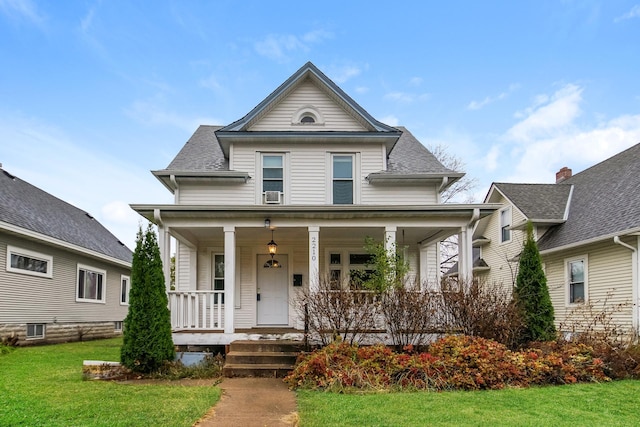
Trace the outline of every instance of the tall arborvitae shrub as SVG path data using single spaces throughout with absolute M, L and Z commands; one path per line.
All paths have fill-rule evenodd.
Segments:
M 164 362 L 173 360 L 175 356 L 171 332 L 170 316 L 161 259 L 156 235 L 150 223 L 144 234 L 140 226 L 137 236 L 136 247 L 133 255 L 128 314 L 124 322 L 123 343 L 121 350 L 121 363 L 128 368 L 137 372 L 148 373 L 157 370 Z
M 522 342 L 537 341 L 548 341 L 556 339 L 556 330 L 554 324 L 554 312 L 549 293 L 546 277 L 542 268 L 542 260 L 536 243 L 533 236 L 533 227 L 530 221 L 527 225 L 527 237 L 520 257 L 518 274 L 516 279 L 515 296 L 516 302 L 521 310 L 524 322 L 524 328 L 522 336 Z

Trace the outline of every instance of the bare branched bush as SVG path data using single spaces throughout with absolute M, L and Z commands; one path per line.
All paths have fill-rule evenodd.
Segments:
M 337 285 L 327 278 L 319 280 L 319 288 L 317 292 L 311 292 L 307 289 L 300 293 L 295 302 L 296 309 L 307 325 L 312 338 L 319 340 L 322 345 L 327 345 L 339 337 L 342 341 L 352 344 L 361 342 L 364 335 L 374 330 L 379 306 L 379 298 L 374 293 L 365 291 L 352 291 L 346 286 Z
M 516 348 L 520 343 L 520 339 L 524 324 L 522 317 L 512 297 L 511 290 L 497 283 L 490 284 L 474 281 L 470 283 L 461 281 L 449 280 L 442 282 L 440 294 L 441 313 L 443 333 L 456 333 L 490 339 L 500 342 L 510 348 Z
M 388 332 L 394 345 L 399 351 L 410 345 L 418 351 L 427 344 L 430 336 L 436 330 L 436 315 L 438 311 L 437 303 L 438 299 L 436 294 L 409 287 L 391 288 L 382 295 L 380 309 L 383 315 Z
M 620 323 L 617 319 L 618 315 L 632 309 L 632 302 L 610 303 L 615 295 L 614 289 L 607 293 L 603 300 L 590 300 L 571 309 L 560 324 L 559 329 L 563 334 L 563 340 L 585 344 L 593 348 L 596 355 L 603 360 L 608 370 L 607 374 L 613 378 L 640 378 L 640 345 L 638 345 L 638 333 L 631 325 Z
M 571 309 L 560 323 L 559 330 L 562 331 L 569 340 L 587 343 L 591 343 L 595 341 L 602 341 L 614 346 L 619 346 L 627 344 L 632 331 L 629 325 L 626 326 L 615 320 L 618 314 L 631 309 L 632 305 L 630 301 L 614 304 L 609 301 L 614 297 L 614 289 L 608 292 L 603 300 L 589 300 L 582 304 L 577 305 Z

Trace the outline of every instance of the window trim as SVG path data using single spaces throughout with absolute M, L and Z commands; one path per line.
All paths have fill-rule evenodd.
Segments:
M 114 332 L 123 332 L 124 322 L 122 321 L 114 321 Z
M 288 204 L 290 199 L 290 186 L 289 173 L 290 169 L 289 158 L 289 153 L 280 151 L 269 152 L 263 151 L 265 152 L 258 151 L 256 154 L 256 174 L 257 178 L 256 189 L 256 204 L 261 205 L 266 205 L 265 191 L 263 191 L 264 185 L 264 156 L 280 156 L 282 159 L 282 190 L 280 196 L 280 204 Z
M 350 275 L 352 270 L 360 270 L 362 271 L 369 270 L 366 266 L 366 264 L 351 264 L 350 260 L 352 255 L 359 255 L 368 256 L 367 252 L 363 248 L 353 247 L 340 248 L 330 247 L 325 249 L 325 270 L 327 273 L 328 280 L 331 280 L 331 272 L 335 270 L 340 272 L 340 284 L 344 289 L 348 289 L 351 284 L 351 280 Z M 331 254 L 340 255 L 340 264 L 331 264 Z
M 106 302 L 107 273 L 106 270 L 100 269 L 87 265 L 81 264 L 77 264 L 77 271 L 75 285 L 75 298 L 76 302 L 81 302 L 94 303 L 105 304 Z M 102 286 L 101 299 L 81 298 L 78 297 L 79 282 L 81 270 L 87 271 L 102 275 Z
M 513 211 L 510 205 L 499 210 L 499 240 L 500 244 L 505 244 L 511 242 L 513 238 L 512 230 L 507 229 L 512 226 L 513 220 Z M 503 213 L 505 213 L 508 212 L 509 219 L 508 224 L 503 224 Z M 509 238 L 505 240 L 503 238 L 505 229 L 509 232 Z
M 43 323 L 28 323 L 26 329 L 26 338 L 27 340 L 31 340 L 44 339 L 46 334 L 46 325 Z M 29 327 L 33 327 L 36 332 L 36 334 L 29 335 Z M 38 325 L 42 329 L 42 333 L 41 335 L 37 334 L 37 329 Z
M 589 298 L 589 294 L 588 292 L 589 288 L 588 283 L 588 255 L 584 255 L 576 256 L 569 258 L 564 259 L 565 279 L 565 303 L 567 307 L 583 305 L 588 302 Z M 571 299 L 570 285 L 571 287 L 571 271 L 570 264 L 577 261 L 583 261 L 584 265 L 584 278 L 583 282 L 584 292 L 584 300 L 579 302 L 571 302 L 570 297 Z
M 120 284 L 121 284 L 120 291 L 120 305 L 127 306 L 129 305 L 129 296 L 131 288 L 131 285 L 130 276 L 125 275 L 121 275 Z M 127 288 L 125 296 L 125 301 L 122 300 L 123 292 L 123 288 L 125 280 L 126 280 L 126 288 Z
M 351 179 L 352 185 L 352 200 L 351 204 L 336 204 L 346 206 L 360 204 L 359 178 L 359 153 L 349 152 L 329 152 L 328 155 L 327 169 L 328 169 L 327 175 L 328 183 L 327 185 L 328 189 L 327 193 L 328 195 L 328 204 L 335 205 L 334 200 L 333 188 L 335 180 L 334 175 L 334 159 L 336 156 L 345 157 L 351 157 L 352 161 L 352 175 Z
M 53 274 L 53 257 L 42 253 L 9 245 L 7 245 L 7 257 L 6 268 L 7 272 L 22 274 L 47 278 L 52 278 Z M 46 273 L 43 273 L 35 271 L 22 269 L 11 266 L 11 255 L 17 255 L 42 261 L 47 262 L 47 269 Z

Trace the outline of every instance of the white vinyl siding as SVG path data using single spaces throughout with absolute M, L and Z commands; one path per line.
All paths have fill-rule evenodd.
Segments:
M 303 83 L 298 87 L 249 129 L 251 131 L 297 131 L 301 130 L 308 131 L 362 131 L 366 129 L 343 109 L 339 106 L 313 83 L 309 81 Z M 307 105 L 312 106 L 319 111 L 324 119 L 324 125 L 320 126 L 314 125 L 308 126 L 297 124 L 292 124 L 292 120 L 300 108 Z
M 42 244 L 0 232 L 0 259 L 6 259 L 8 245 L 50 255 L 54 260 L 52 278 L 9 273 L 0 268 L 0 324 L 31 323 L 56 324 L 95 322 L 111 322 L 125 319 L 129 307 L 120 305 L 120 275 L 130 275 L 130 270 L 123 267 L 115 266 L 102 262 L 55 247 Z M 94 266 L 107 272 L 104 285 L 106 304 L 88 304 L 76 302 L 77 286 L 77 263 Z M 47 331 L 47 339 L 51 338 L 51 334 Z
M 631 251 L 608 240 L 608 241 L 543 256 L 550 294 L 554 308 L 554 312 L 557 325 L 564 322 L 571 311 L 584 309 L 585 305 L 581 304 L 568 304 L 567 273 L 565 261 L 586 257 L 587 278 L 588 284 L 587 297 L 589 306 L 593 306 L 596 311 L 601 311 L 604 303 L 611 307 L 619 305 L 619 309 L 612 312 L 612 317 L 617 324 L 626 327 L 630 327 L 632 323 L 632 280 Z
M 486 227 L 481 233 L 485 237 L 491 240 L 490 242 L 482 246 L 482 257 L 487 263 L 490 268 L 488 272 L 481 274 L 480 277 L 490 284 L 501 284 L 510 290 L 515 284 L 518 268 L 517 255 L 522 251 L 525 235 L 524 230 L 511 230 L 511 241 L 504 243 L 501 242 L 501 209 L 493 213 L 489 218 Z M 511 223 L 521 223 L 525 218 L 519 210 L 511 207 Z M 501 198 L 495 203 L 507 203 L 506 199 Z
M 270 152 L 285 153 L 285 168 L 289 168 L 287 174 L 288 180 L 285 184 L 285 195 L 283 203 L 295 205 L 319 205 L 331 203 L 327 186 L 331 179 L 329 174 L 331 169 L 329 153 L 357 153 L 359 166 L 354 177 L 354 184 L 356 188 L 356 201 L 360 204 L 413 205 L 435 204 L 437 200 L 437 191 L 434 185 L 410 187 L 399 185 L 371 185 L 365 180 L 369 174 L 383 170 L 384 166 L 381 145 L 373 144 L 352 144 L 326 143 L 320 144 L 269 143 Z M 178 204 L 211 205 L 249 205 L 262 204 L 262 190 L 259 177 L 261 173 L 260 154 L 264 147 L 254 143 L 243 143 L 234 145 L 234 169 L 248 173 L 252 178 L 243 184 L 193 185 L 180 185 Z

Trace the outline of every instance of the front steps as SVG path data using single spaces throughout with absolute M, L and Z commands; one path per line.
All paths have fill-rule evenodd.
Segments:
M 303 345 L 300 341 L 282 340 L 240 340 L 231 343 L 225 360 L 225 364 L 223 368 L 223 376 L 228 378 L 233 377 L 260 377 L 283 378 L 293 369 L 297 356 L 303 349 Z

